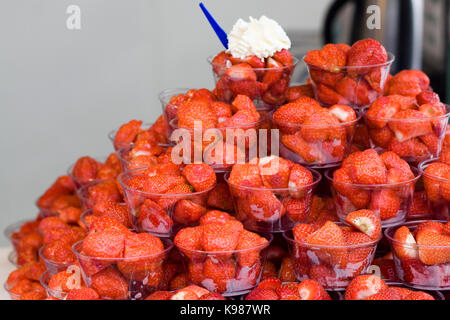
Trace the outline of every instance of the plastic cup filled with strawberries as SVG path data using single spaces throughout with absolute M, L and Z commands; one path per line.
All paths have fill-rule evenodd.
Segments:
M 393 152 L 386 152 L 380 155 L 373 149 L 351 153 L 343 162 L 339 170 L 331 169 L 326 172 L 325 176 L 331 184 L 331 188 L 339 218 L 344 221 L 349 213 L 359 209 L 370 209 L 377 213 L 380 217 L 384 227 L 401 224 L 407 217 L 413 198 L 416 183 L 421 176 L 419 170 L 412 167 Z
M 109 217 L 101 217 L 93 222 L 86 237 L 81 241 L 74 244 L 72 249 L 76 256 L 83 275 L 83 279 L 87 286 L 94 289 L 102 299 L 122 300 L 127 299 L 143 299 L 148 295 L 159 289 L 162 283 L 163 271 L 163 265 L 173 245 L 169 239 L 160 239 L 148 233 L 136 233 L 127 228 L 116 219 Z
M 400 95 L 396 94 L 379 98 L 370 105 L 365 113 L 365 122 L 367 125 L 370 139 L 372 146 L 378 149 L 394 152 L 409 162 L 415 163 L 438 156 L 441 151 L 450 115 L 448 107 L 440 102 L 439 96 L 431 92 L 420 92 L 417 97 Z M 418 73 L 426 77 L 422 72 L 418 71 L 408 78 L 416 79 L 414 74 Z M 397 75 L 390 81 L 392 82 L 399 76 Z
M 377 214 L 369 210 L 360 210 L 351 213 L 345 218 L 346 225 L 334 223 L 330 221 L 308 224 L 299 224 L 290 231 L 283 234 L 288 244 L 297 280 L 302 281 L 308 279 L 317 280 L 326 290 L 341 290 L 346 287 L 353 277 L 365 273 L 373 261 L 378 242 L 381 238 L 381 220 Z
M 397 275 L 404 284 L 418 289 L 427 290 L 450 290 L 450 225 L 449 221 L 428 220 L 423 221 L 415 221 L 409 222 L 400 227 L 393 227 L 385 230 L 385 236 L 389 241 L 392 249 Z
M 428 203 L 429 212 L 433 215 L 435 219 L 450 220 L 450 152 L 448 151 L 440 155 L 439 159 L 429 160 L 423 162 L 419 165 L 419 169 L 422 171 L 426 198 Z
M 272 239 L 272 235 L 259 235 L 244 229 L 243 224 L 225 212 L 215 210 L 207 212 L 200 220 L 200 225 L 195 227 L 181 229 L 174 238 L 174 244 L 183 256 L 190 283 L 202 286 L 210 291 L 220 293 L 225 296 L 233 296 L 243 294 L 254 288 L 259 282 L 263 271 L 262 267 L 265 260 L 265 250 L 269 245 Z
M 359 108 L 368 105 L 376 99 L 384 94 L 389 75 L 391 65 L 394 60 L 394 56 L 386 51 L 386 50 L 378 41 L 371 39 L 367 39 L 356 42 L 351 46 L 344 44 L 327 44 L 320 50 L 313 50 L 308 52 L 304 58 L 304 62 L 307 64 L 316 99 L 323 105 L 330 106 L 337 104 L 349 105 L 355 108 Z
M 244 224 L 247 229 L 262 232 L 281 232 L 289 230 L 298 223 L 306 221 L 309 217 L 314 191 L 321 179 L 321 175 L 316 171 L 307 169 L 286 159 L 275 156 L 265 157 L 252 162 L 234 165 L 230 173 L 225 176 L 233 199 L 236 218 Z
M 212 167 L 204 163 L 187 165 L 182 167 L 169 162 L 156 166 L 128 171 L 121 175 L 119 179 L 130 213 L 131 223 L 136 229 L 142 232 L 149 232 L 158 236 L 167 237 L 173 234 L 176 229 L 182 226 L 189 226 L 198 224 L 200 218 L 206 211 L 207 202 L 209 193 L 216 185 L 216 175 Z
M 272 127 L 280 130 L 280 155 L 288 159 L 306 166 L 319 168 L 336 166 L 340 164 L 348 154 L 350 150 L 355 132 L 356 125 L 361 117 L 350 107 L 346 105 L 334 105 L 330 108 L 324 108 L 315 100 L 306 96 L 301 96 L 300 98 L 282 106 L 275 111 L 272 115 Z

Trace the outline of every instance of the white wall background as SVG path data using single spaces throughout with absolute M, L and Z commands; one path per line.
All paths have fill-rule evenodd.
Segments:
M 205 60 L 208 55 L 216 53 L 222 49 L 194 0 L 0 0 L 0 230 L 16 220 L 33 217 L 37 212 L 33 201 L 79 157 L 84 155 L 101 156 L 113 151 L 106 136 L 107 132 L 132 118 L 153 121 L 160 113 L 161 108 L 157 99 L 158 92 L 169 87 L 212 87 L 212 75 Z M 323 14 L 330 0 L 299 1 L 293 0 L 204 0 L 205 3 L 228 32 L 238 17 L 258 16 L 265 14 L 281 23 L 286 29 L 305 30 L 316 30 L 320 28 Z M 82 30 L 70 32 L 66 27 L 66 8 L 71 4 L 80 5 L 82 12 Z M 1 237 L 0 244 L 6 245 L 6 239 Z

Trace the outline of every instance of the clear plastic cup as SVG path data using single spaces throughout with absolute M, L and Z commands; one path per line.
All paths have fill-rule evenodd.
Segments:
M 145 192 L 129 187 L 126 183 L 133 177 L 144 175 L 147 168 L 142 168 L 126 172 L 119 176 L 119 181 L 123 189 L 125 200 L 128 206 L 130 214 L 130 222 L 133 227 L 140 232 L 148 232 L 159 237 L 169 237 L 175 234 L 182 227 L 198 225 L 202 213 L 206 212 L 206 204 L 209 193 L 215 186 L 207 190 L 199 192 L 179 194 L 162 194 Z M 187 210 L 193 210 L 189 216 L 191 220 L 185 219 Z
M 258 232 L 278 233 L 290 230 L 297 224 L 305 222 L 308 217 L 311 207 L 314 190 L 318 185 L 322 178 L 320 173 L 315 170 L 309 169 L 313 176 L 313 183 L 302 187 L 294 188 L 269 189 L 263 187 L 257 188 L 240 186 L 230 183 L 229 179 L 229 174 L 224 175 L 230 189 L 235 209 L 235 217 L 244 224 L 246 229 Z M 292 210 L 288 209 L 292 206 Z
M 11 251 L 8 255 L 8 262 L 9 262 L 13 265 L 17 267 L 19 267 L 18 263 L 18 259 L 17 252 L 15 250 Z
M 120 161 L 123 172 L 141 168 L 148 167 L 152 166 L 152 165 L 156 164 L 157 158 L 157 156 L 149 156 L 147 159 L 143 160 L 142 158 L 138 161 L 133 161 L 129 155 L 130 151 L 135 147 L 134 143 L 124 147 L 116 151 L 117 156 Z
M 280 130 L 280 156 L 299 164 L 313 168 L 325 168 L 334 167 L 340 164 L 350 152 L 355 133 L 355 129 L 362 116 L 357 112 L 357 119 L 352 121 L 335 125 L 308 125 L 289 123 L 277 121 L 272 118 L 273 113 L 271 114 L 272 122 L 272 128 Z M 334 140 L 318 140 L 313 142 L 309 142 L 304 139 L 304 135 L 308 135 L 318 133 L 325 131 L 334 133 Z
M 380 215 L 383 227 L 388 227 L 401 224 L 405 221 L 412 202 L 416 182 L 420 179 L 421 173 L 415 168 L 411 168 L 415 177 L 411 180 L 399 183 L 374 185 L 367 185 L 347 183 L 334 181 L 333 176 L 335 169 L 330 169 L 325 172 L 325 178 L 329 181 L 338 217 L 341 221 L 345 221 L 346 216 L 350 213 L 362 209 L 370 209 Z
M 331 106 L 337 104 L 343 104 L 351 106 L 356 109 L 363 107 L 370 104 L 384 94 L 384 89 L 387 82 L 391 66 L 395 58 L 393 54 L 388 53 L 388 60 L 386 63 L 366 66 L 348 66 L 339 68 L 335 73 L 322 67 L 306 63 L 316 99 L 322 104 L 326 106 Z
M 7 284 L 6 282 L 4 285 L 4 288 L 8 293 L 12 301 L 13 300 L 21 300 L 21 295 L 17 293 L 11 291 L 11 289 Z
M 371 116 L 365 113 L 364 118 L 367 125 L 372 148 L 375 148 L 381 152 L 389 151 L 393 151 L 408 162 L 412 163 L 416 163 L 439 156 L 445 136 L 450 115 L 450 106 L 446 105 L 446 114 L 434 117 L 420 118 L 397 119 L 393 118 L 384 118 Z M 400 141 L 393 128 L 403 135 Z
M 443 264 L 431 265 L 427 265 L 421 262 L 420 258 L 413 258 L 401 259 L 397 252 L 399 248 L 422 251 L 420 250 L 439 251 L 448 255 L 450 251 L 450 246 L 439 246 L 417 245 L 405 244 L 394 239 L 394 235 L 398 227 L 392 227 L 385 230 L 384 234 L 391 246 L 397 275 L 404 284 L 415 289 L 432 291 L 439 290 L 450 290 L 450 262 Z M 403 224 L 413 232 L 418 225 L 425 221 L 414 221 Z M 445 224 L 448 221 L 437 221 Z
M 80 266 L 83 279 L 86 286 L 92 288 L 97 291 L 102 299 L 117 300 L 143 300 L 150 294 L 160 289 L 163 281 L 163 265 L 173 247 L 172 241 L 168 239 L 161 239 L 165 249 L 161 252 L 153 255 L 128 258 L 101 258 L 89 256 L 81 253 L 83 240 L 73 245 L 72 249 L 77 258 Z M 115 283 L 114 287 L 105 286 L 102 284 L 107 284 L 108 278 Z
M 426 173 L 425 170 L 430 164 L 435 162 L 438 160 L 436 159 L 425 161 L 419 164 L 419 169 L 422 173 L 424 181 L 428 187 L 427 194 L 427 201 L 429 209 L 432 215 L 435 219 L 444 220 L 450 221 L 450 199 L 446 198 L 444 193 L 438 190 L 444 186 L 448 184 L 450 185 L 450 179 L 443 178 Z M 433 189 L 433 194 L 431 193 Z
M 263 236 L 269 241 L 253 248 L 243 250 L 221 251 L 214 252 L 199 250 L 194 250 L 177 246 L 178 251 L 181 253 L 191 283 L 197 285 L 201 286 L 212 292 L 217 292 L 226 297 L 231 296 L 236 296 L 245 294 L 252 290 L 260 281 L 262 274 L 262 267 L 266 259 L 265 249 L 269 246 L 273 238 L 270 234 Z
M 375 255 L 377 245 L 380 239 L 363 244 L 339 246 L 313 245 L 295 240 L 291 231 L 286 231 L 283 235 L 288 244 L 290 255 L 294 265 L 294 270 L 298 281 L 309 279 L 317 280 L 327 291 L 337 291 L 344 290 L 353 278 L 361 274 L 364 274 L 371 265 Z
M 237 74 L 245 74 L 248 70 L 243 68 L 241 73 L 238 67 L 230 65 L 224 66 L 213 62 L 215 56 L 210 56 L 207 60 L 211 66 L 215 83 L 215 88 L 214 92 L 219 100 L 227 103 L 231 103 L 237 95 L 245 95 L 252 99 L 258 110 L 270 110 L 285 103 L 287 99 L 287 94 L 293 73 L 299 61 L 293 56 L 293 64 L 289 66 L 284 66 L 276 68 L 252 68 L 257 77 L 256 80 L 233 78 L 226 74 L 227 69 L 234 68 Z M 264 76 L 269 73 L 275 75 L 274 80 L 268 83 L 263 80 Z
M 73 259 L 69 261 L 58 261 L 51 259 L 47 258 L 45 255 L 45 246 L 42 246 L 39 250 L 38 252 L 40 260 L 45 264 L 47 271 L 51 275 L 67 270 L 67 268 L 75 263 L 75 256 L 73 256 Z
M 83 186 L 77 190 L 77 194 L 80 199 L 82 203 L 82 209 L 87 210 L 93 208 L 97 203 L 102 202 L 110 201 L 117 202 L 123 202 L 123 197 L 119 190 L 118 185 L 116 180 L 97 180 Z

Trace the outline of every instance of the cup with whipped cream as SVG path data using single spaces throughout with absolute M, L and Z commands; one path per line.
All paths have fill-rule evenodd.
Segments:
M 258 20 L 250 17 L 248 22 L 240 19 L 236 22 L 228 36 L 228 49 L 213 57 L 208 58 L 208 62 L 211 64 L 216 85 L 213 92 L 220 101 L 231 103 L 237 95 L 245 95 L 251 98 L 259 110 L 270 110 L 285 103 L 292 75 L 298 61 L 289 51 L 291 44 L 290 40 L 281 26 L 275 21 L 262 15 Z

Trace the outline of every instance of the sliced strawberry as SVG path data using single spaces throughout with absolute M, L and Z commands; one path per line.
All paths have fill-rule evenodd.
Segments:
M 415 240 L 413 235 L 410 231 L 405 225 L 395 231 L 393 238 L 394 240 L 393 244 L 393 248 L 397 256 L 402 260 L 407 259 L 414 259 L 418 258 L 418 252 L 416 240 Z
M 407 140 L 403 142 L 399 142 L 396 138 L 393 138 L 389 144 L 388 150 L 392 151 L 401 157 L 406 158 L 410 157 L 412 158 L 421 159 L 429 155 L 429 151 L 426 145 L 422 143 L 419 139 L 415 138 Z
M 304 187 L 312 184 L 314 180 L 311 172 L 304 167 L 298 164 L 294 164 L 290 172 L 289 176 L 288 185 L 290 192 L 291 197 L 298 199 L 304 196 L 307 191 Z
M 388 285 L 380 278 L 374 275 L 360 275 L 353 279 L 348 286 L 346 290 L 345 297 L 346 300 L 363 300 L 366 298 L 378 293 L 382 290 L 388 288 Z
M 368 208 L 378 214 L 382 221 L 386 221 L 395 218 L 399 214 L 401 203 L 401 201 L 395 190 L 385 189 L 387 190 L 373 191 L 371 201 Z
M 409 109 L 407 110 L 401 111 L 395 114 L 393 118 L 389 123 L 389 126 L 394 133 L 397 139 L 401 143 L 413 138 L 429 134 L 433 132 L 432 130 L 431 123 L 427 120 L 425 114 L 421 112 L 416 110 Z
M 287 188 L 290 180 L 290 175 L 291 169 L 293 165 L 290 161 L 279 157 L 273 156 L 268 157 L 259 159 L 259 165 L 262 179 L 265 187 L 269 189 L 278 189 Z
M 195 191 L 199 192 L 211 189 L 216 183 L 216 175 L 212 167 L 204 163 L 199 164 L 188 164 L 183 170 L 182 174 L 190 184 L 194 187 Z
M 372 103 L 368 110 L 366 114 L 366 122 L 370 127 L 375 128 L 381 129 L 385 127 L 388 123 L 388 119 L 390 119 L 402 108 L 399 102 L 395 100 L 388 96 L 389 97 L 383 97 L 379 98 Z
M 360 210 L 351 213 L 347 215 L 345 221 L 355 228 L 368 235 L 371 239 L 376 240 L 380 239 L 381 233 L 381 220 L 379 216 L 370 210 Z
M 330 296 L 329 295 L 325 290 L 320 283 L 314 280 L 308 279 L 310 280 L 305 280 L 298 285 L 298 291 L 301 298 L 301 300 L 331 300 Z
M 299 224 L 293 228 L 293 231 L 294 239 L 299 242 L 305 242 L 311 234 L 315 232 L 317 230 L 313 225 L 309 224 Z
M 423 230 L 417 234 L 417 243 L 419 246 L 419 258 L 424 264 L 429 265 L 433 265 L 444 264 L 450 262 L 450 236 L 445 235 L 434 232 L 434 231 Z

